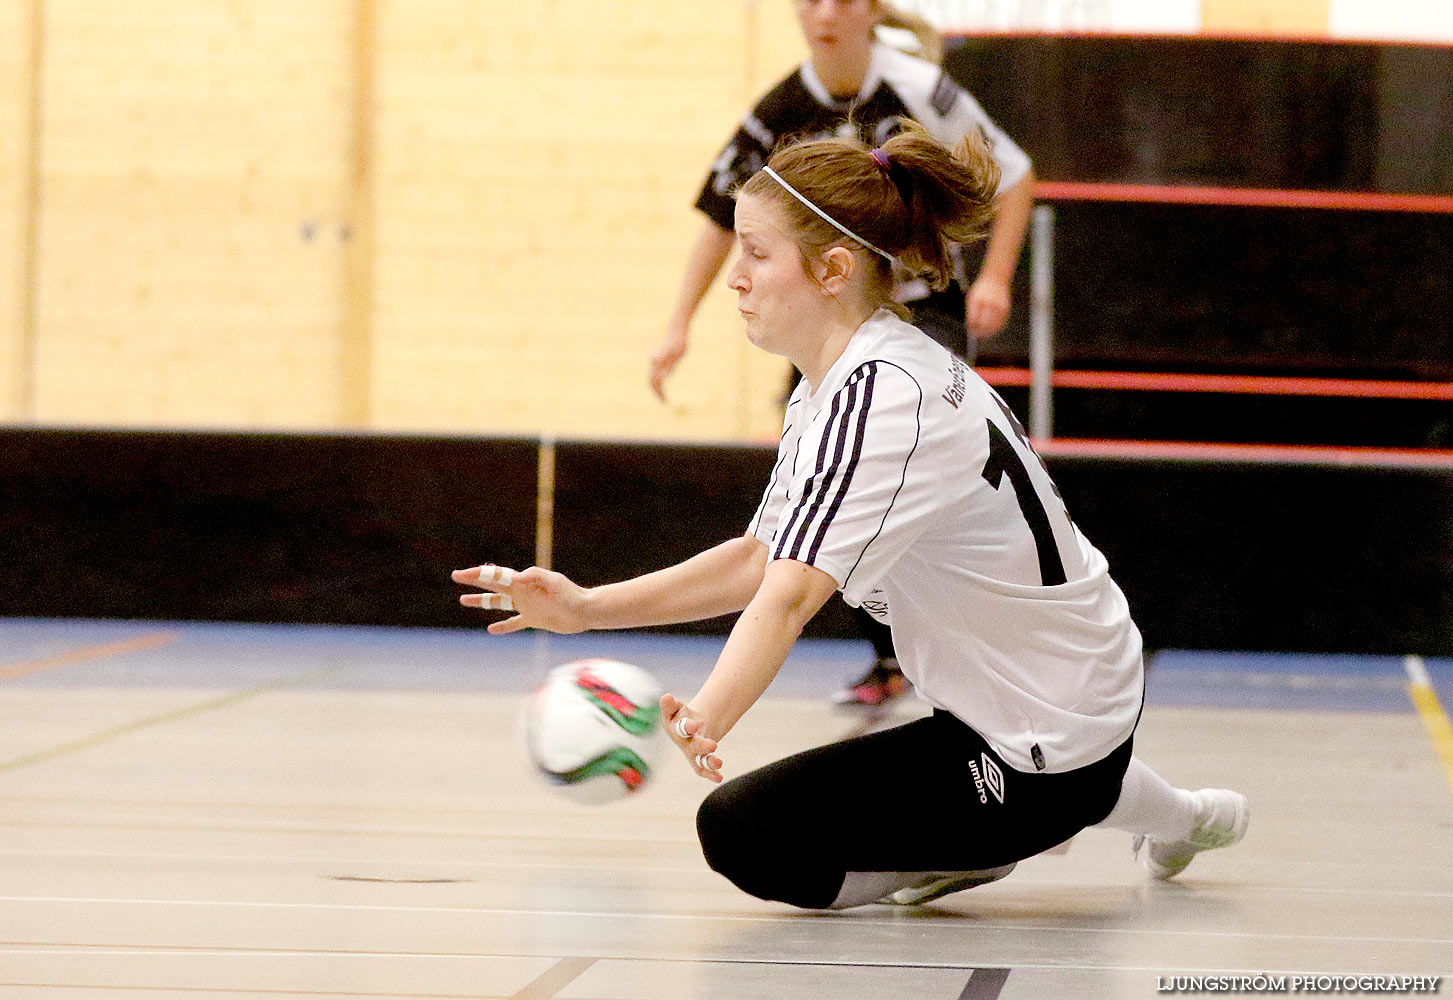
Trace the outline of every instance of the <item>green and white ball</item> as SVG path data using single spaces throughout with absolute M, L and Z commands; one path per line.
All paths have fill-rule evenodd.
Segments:
M 553 789 L 580 803 L 597 804 L 618 800 L 639 792 L 647 783 L 664 746 L 659 705 L 662 688 L 648 672 L 632 664 L 606 659 L 582 659 L 554 668 L 533 695 L 528 708 L 526 731 L 528 750 L 535 768 Z

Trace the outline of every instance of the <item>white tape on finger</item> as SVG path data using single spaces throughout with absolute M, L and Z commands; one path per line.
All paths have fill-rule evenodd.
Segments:
M 695 761 L 697 767 L 702 770 L 707 771 L 712 770 L 709 760 L 709 754 L 703 753 L 696 756 Z
M 512 584 L 514 571 L 504 567 L 491 565 L 482 567 L 479 574 L 480 583 L 492 583 L 503 586 L 508 586 Z
M 481 595 L 481 609 L 485 610 L 506 611 L 514 611 L 513 601 L 508 595 L 498 594 Z
M 686 730 L 687 717 L 683 716 L 679 716 L 674 724 L 674 728 L 677 735 L 682 739 L 689 739 L 690 735 Z

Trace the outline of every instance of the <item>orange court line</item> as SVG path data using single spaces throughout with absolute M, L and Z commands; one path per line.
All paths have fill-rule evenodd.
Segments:
M 1052 373 L 1052 385 L 1057 388 L 1316 396 L 1359 398 L 1389 398 L 1435 400 L 1453 400 L 1453 383 L 1329 378 L 1099 371 L 1057 370 Z M 991 386 L 1026 386 L 1032 384 L 1030 369 L 1009 367 L 984 367 L 974 369 Z
M 1140 30 L 1104 28 L 1043 29 L 1021 28 L 999 29 L 970 26 L 959 27 L 947 26 L 940 29 L 948 38 L 977 39 L 1074 39 L 1121 40 L 1137 42 L 1169 40 L 1179 42 L 1192 41 L 1310 44 L 1371 47 L 1407 47 L 1442 49 L 1453 47 L 1453 42 L 1413 36 L 1357 36 L 1330 33 L 1293 32 L 1223 29 L 1197 32 Z
M 1037 198 L 1050 201 L 1170 203 L 1218 206 L 1242 206 L 1446 214 L 1453 213 L 1453 196 L 1428 194 L 1270 189 L 1036 181 L 1034 190 Z
M 62 667 L 83 661 L 162 647 L 175 641 L 181 633 L 174 631 L 150 633 L 129 639 L 93 646 L 85 647 L 52 657 L 15 664 L 0 669 L 0 680 L 12 679 L 31 674 Z
M 1315 465 L 1366 468 L 1453 469 L 1453 450 L 1429 449 L 1410 449 L 1308 445 L 1285 445 L 1134 440 L 1051 438 L 1033 440 L 1035 450 L 1045 457 L 1094 458 L 1256 463 L 1274 465 Z

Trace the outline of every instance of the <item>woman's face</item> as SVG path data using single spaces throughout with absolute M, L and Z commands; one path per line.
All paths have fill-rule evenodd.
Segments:
M 829 298 L 823 287 L 807 273 L 799 246 L 789 234 L 784 216 L 775 201 L 745 193 L 738 198 L 734 215 L 740 254 L 728 273 L 728 285 L 739 294 L 738 307 L 744 321 L 749 341 L 765 351 L 794 360 L 821 327 L 821 319 Z
M 865 52 L 873 41 L 873 30 L 881 16 L 875 0 L 796 0 L 796 9 L 804 37 L 814 58 L 840 58 L 845 55 Z

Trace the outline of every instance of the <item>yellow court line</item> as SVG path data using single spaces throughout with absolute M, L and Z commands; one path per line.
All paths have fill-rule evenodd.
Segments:
M 86 647 L 52 657 L 15 664 L 0 669 L 0 680 L 11 679 L 84 661 L 157 648 L 173 643 L 181 634 L 176 631 L 166 631 L 147 634 L 130 639 Z
M 1409 676 L 1408 693 L 1418 712 L 1442 765 L 1445 777 L 1453 790 L 1453 726 L 1437 697 L 1422 661 L 1420 657 L 1408 656 L 1403 661 Z
M 77 751 L 90 748 L 127 734 L 168 722 L 174 721 L 232 705 L 261 694 L 284 690 L 302 685 L 344 669 L 344 665 L 328 665 L 297 677 L 281 680 L 254 688 L 234 692 L 175 710 L 117 725 L 88 736 L 15 758 L 0 763 L 0 773 L 56 758 Z
M 542 974 L 511 995 L 507 1000 L 548 1000 L 557 996 L 560 990 L 569 985 L 596 962 L 596 958 L 588 957 L 565 957 L 556 962 Z

